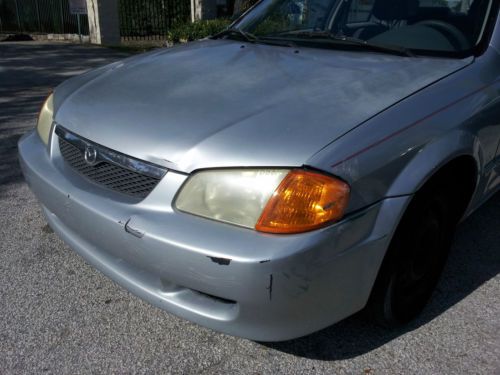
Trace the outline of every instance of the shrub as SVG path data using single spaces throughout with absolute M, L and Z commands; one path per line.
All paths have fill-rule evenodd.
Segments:
M 185 23 L 176 25 L 169 30 L 166 37 L 169 42 L 174 43 L 197 40 L 213 35 L 225 29 L 231 22 L 231 20 L 223 18 L 225 19 L 204 20 L 196 21 L 192 23 Z

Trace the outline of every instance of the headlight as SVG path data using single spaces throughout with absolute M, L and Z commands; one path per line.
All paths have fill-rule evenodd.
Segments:
M 53 94 L 50 94 L 45 101 L 39 114 L 37 126 L 37 131 L 40 137 L 45 144 L 48 144 L 50 132 L 53 120 Z
M 317 229 L 341 218 L 347 206 L 350 189 L 346 183 L 336 178 L 319 173 L 300 169 L 229 169 L 227 170 L 212 170 L 199 172 L 190 177 L 183 186 L 175 201 L 175 205 L 178 210 L 216 220 L 255 229 L 262 232 L 277 233 L 297 233 Z

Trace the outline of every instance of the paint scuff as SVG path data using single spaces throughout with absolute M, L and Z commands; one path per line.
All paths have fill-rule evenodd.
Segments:
M 212 260 L 212 262 L 216 263 L 220 265 L 229 265 L 231 261 L 231 259 L 225 258 L 214 257 L 206 256 Z

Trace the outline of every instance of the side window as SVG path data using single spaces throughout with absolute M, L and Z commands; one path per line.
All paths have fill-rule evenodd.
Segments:
M 474 0 L 419 0 L 419 7 L 424 8 L 436 8 L 447 9 L 454 13 L 461 13 L 466 14 L 469 10 Z
M 347 23 L 351 24 L 352 23 L 360 23 L 369 21 L 370 17 L 375 1 L 376 0 L 352 0 L 348 15 L 348 19 Z

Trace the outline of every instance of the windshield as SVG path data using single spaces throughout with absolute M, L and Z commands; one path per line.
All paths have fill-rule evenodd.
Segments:
M 263 40 L 286 40 L 294 43 L 311 44 L 318 47 L 364 49 L 377 47 L 377 52 L 406 51 L 409 56 L 411 52 L 416 54 L 451 55 L 461 55 L 473 49 L 483 37 L 489 15 L 492 11 L 493 0 L 263 0 L 232 27 L 255 38 L 254 41 Z

